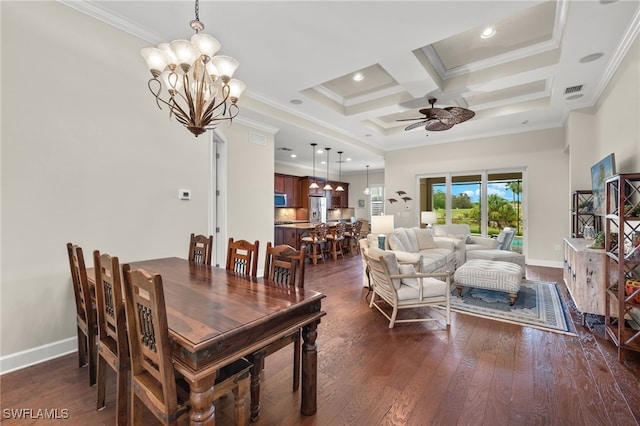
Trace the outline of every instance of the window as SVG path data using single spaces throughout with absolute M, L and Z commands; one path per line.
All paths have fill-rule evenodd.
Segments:
M 370 185 L 371 194 L 370 195 L 370 216 L 379 215 L 384 215 L 384 189 L 383 185 Z

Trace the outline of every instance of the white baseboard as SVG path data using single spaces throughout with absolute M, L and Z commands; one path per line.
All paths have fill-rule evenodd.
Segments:
M 0 375 L 4 374 L 59 357 L 70 353 L 77 352 L 77 337 L 73 337 L 62 340 L 16 353 L 0 357 Z
M 553 261 L 545 260 L 529 259 L 529 257 L 526 261 L 527 266 L 528 265 L 535 266 L 550 267 L 555 268 L 560 268 L 560 269 L 564 268 L 564 265 L 562 261 Z

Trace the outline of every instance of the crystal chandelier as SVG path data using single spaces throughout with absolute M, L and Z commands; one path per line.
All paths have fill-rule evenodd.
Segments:
M 152 76 L 148 83 L 149 90 L 155 96 L 158 107 L 162 109 L 161 104 L 165 104 L 169 109 L 169 113 L 197 137 L 206 131 L 207 126 L 226 120 L 230 122 L 238 115 L 239 109 L 236 103 L 245 86 L 243 82 L 230 78 L 239 65 L 237 60 L 228 56 L 214 56 L 221 46 L 217 39 L 201 32 L 205 27 L 199 20 L 199 0 L 195 1 L 195 19 L 189 23 L 195 33 L 190 40 L 175 40 L 169 43 L 162 43 L 155 47 L 145 47 L 140 52 L 146 61 Z

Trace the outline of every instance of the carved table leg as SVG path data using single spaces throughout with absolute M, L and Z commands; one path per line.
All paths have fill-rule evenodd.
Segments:
M 190 414 L 190 425 L 215 425 L 215 409 L 213 397 L 215 379 L 216 375 L 215 373 L 211 375 L 194 381 L 188 380 L 190 388 L 190 396 L 189 398 L 191 407 Z
M 255 421 L 259 418 L 260 412 L 260 388 L 261 376 L 264 365 L 264 353 L 259 352 L 254 354 L 251 360 L 253 364 L 251 368 L 250 391 L 251 398 L 250 407 L 250 421 Z
M 303 415 L 312 415 L 316 413 L 317 407 L 317 346 L 315 342 L 317 337 L 317 321 L 303 327 L 302 332 L 303 341 L 302 350 L 302 394 L 301 411 Z

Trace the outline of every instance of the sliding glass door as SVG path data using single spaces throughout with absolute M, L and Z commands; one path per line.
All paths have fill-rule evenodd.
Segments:
M 486 171 L 474 173 L 452 174 L 419 177 L 420 211 L 436 211 L 438 224 L 452 223 L 463 223 L 468 224 L 472 234 L 488 236 L 497 236 L 504 227 L 513 227 L 516 231 L 516 236 L 513 243 L 512 250 L 522 252 L 524 213 L 523 202 L 523 171 L 500 172 L 496 171 Z

